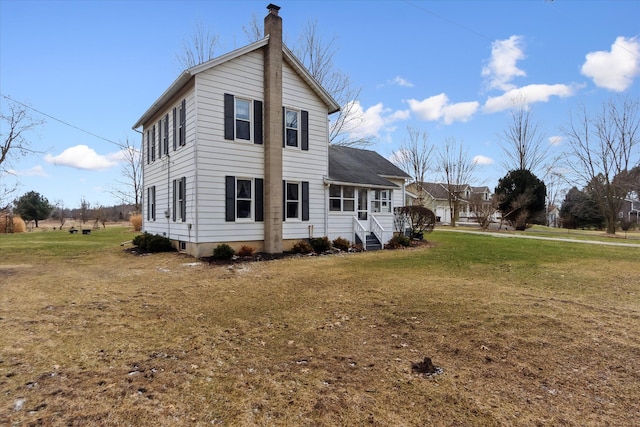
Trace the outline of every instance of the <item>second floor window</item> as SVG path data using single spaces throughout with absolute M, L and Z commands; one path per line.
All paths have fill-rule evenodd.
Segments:
M 247 140 L 247 141 L 251 140 L 251 102 L 244 99 L 236 98 L 235 103 L 235 109 L 236 139 Z
M 285 109 L 285 139 L 287 147 L 299 147 L 299 112 L 295 110 Z

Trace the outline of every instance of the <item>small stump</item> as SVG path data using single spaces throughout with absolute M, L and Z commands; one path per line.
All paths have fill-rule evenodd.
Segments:
M 431 358 L 425 356 L 423 362 L 412 363 L 412 372 L 422 374 L 428 376 L 440 374 L 443 372 L 442 368 L 435 366 L 432 362 Z

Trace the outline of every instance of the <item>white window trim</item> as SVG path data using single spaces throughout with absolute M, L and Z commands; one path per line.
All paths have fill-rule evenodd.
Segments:
M 284 115 L 285 114 L 284 120 L 285 122 L 284 136 L 285 140 L 285 148 L 296 149 L 300 150 L 302 145 L 301 142 L 301 111 L 294 109 L 285 107 Z M 297 121 L 297 128 L 288 127 L 287 124 L 286 116 L 288 112 L 296 113 L 297 118 L 296 123 Z M 296 141 L 296 145 L 294 146 L 288 144 L 287 133 L 287 129 L 295 129 L 297 138 Z
M 284 213 L 285 221 L 296 222 L 302 221 L 302 181 L 285 181 L 286 185 L 285 204 L 285 211 Z M 293 184 L 297 185 L 297 200 L 291 200 L 291 202 L 296 202 L 298 206 L 297 211 L 297 217 L 288 217 L 288 205 L 290 201 L 288 197 L 288 184 Z
M 253 143 L 254 139 L 254 111 L 253 100 L 246 98 L 234 96 L 234 123 L 233 121 L 234 129 L 234 142 L 243 143 Z M 237 121 L 248 121 L 244 119 L 239 119 L 237 113 L 237 105 L 238 101 L 248 102 L 249 118 L 249 139 L 238 138 L 237 125 Z
M 255 181 L 253 178 L 243 177 L 235 177 L 236 181 L 235 189 L 235 222 L 254 222 L 255 214 L 255 205 L 256 201 L 255 188 Z M 250 185 L 251 197 L 248 199 L 238 199 L 238 181 L 250 181 Z M 237 215 L 239 214 L 238 203 L 239 200 L 250 200 L 250 216 L 245 218 L 241 218 Z

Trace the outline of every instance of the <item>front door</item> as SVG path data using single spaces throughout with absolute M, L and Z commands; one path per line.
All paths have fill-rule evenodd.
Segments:
M 366 221 L 368 218 L 368 190 L 358 190 L 358 220 Z

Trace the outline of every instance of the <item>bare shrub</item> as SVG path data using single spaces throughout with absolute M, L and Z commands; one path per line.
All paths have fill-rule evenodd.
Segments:
M 138 232 L 141 231 L 142 227 L 143 219 L 141 214 L 135 214 L 137 215 L 132 215 L 130 218 L 130 222 L 134 228 L 134 231 Z
M 236 254 L 240 257 L 249 257 L 254 255 L 255 249 L 252 247 L 247 245 L 243 245 Z
M 0 213 L 0 233 L 21 233 L 27 231 L 26 223 L 20 217 L 8 214 L 9 213 Z

